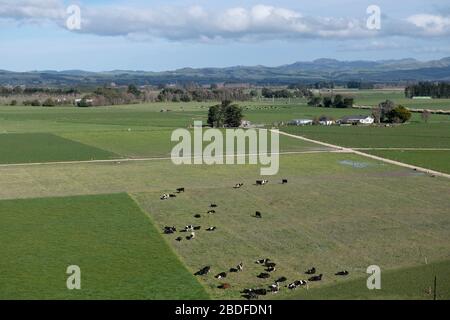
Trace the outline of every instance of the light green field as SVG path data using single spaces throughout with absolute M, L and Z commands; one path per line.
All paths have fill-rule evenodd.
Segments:
M 173 252 L 162 239 L 144 212 L 125 194 L 112 195 L 4 201 L 0 201 L 0 256 L 0 299 L 200 299 L 208 297 L 203 288 L 185 268 Z M 81 267 L 81 290 L 68 290 L 66 286 L 67 275 L 66 270 L 71 264 Z

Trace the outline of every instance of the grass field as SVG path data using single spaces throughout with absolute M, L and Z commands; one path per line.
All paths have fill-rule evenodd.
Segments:
M 448 191 L 449 185 L 447 179 L 433 178 L 404 169 L 387 165 L 348 154 L 307 154 L 282 156 L 280 173 L 267 187 L 259 188 L 251 184 L 260 176 L 255 166 L 192 166 L 174 167 L 170 161 L 153 161 L 141 163 L 56 165 L 25 167 L 1 167 L 0 198 L 19 198 L 97 194 L 109 192 L 130 192 L 142 208 L 150 214 L 159 233 L 165 225 L 185 226 L 191 223 L 205 227 L 215 226 L 219 229 L 211 234 L 200 230 L 195 240 L 178 243 L 174 239 L 181 234 L 163 237 L 177 253 L 192 273 L 206 265 L 212 265 L 213 273 L 202 280 L 212 298 L 240 298 L 239 291 L 245 287 L 268 285 L 272 280 L 261 281 L 255 277 L 262 269 L 253 263 L 254 259 L 268 257 L 279 263 L 279 269 L 274 276 L 285 276 L 292 280 L 305 278 L 302 272 L 313 265 L 326 275 L 325 281 L 311 288 L 319 288 L 364 277 L 365 268 L 371 264 L 378 264 L 385 270 L 421 266 L 426 256 L 429 263 L 450 259 L 448 253 L 450 248 L 448 209 L 450 205 L 448 197 L 443 197 Z M 243 261 L 246 271 L 225 279 L 234 287 L 226 292 L 215 287 L 221 283 L 212 276 Z M 182 185 L 188 191 L 170 202 L 158 200 L 162 192 L 172 192 Z M 125 217 L 121 226 L 128 234 L 144 221 Z M 334 272 L 346 268 L 352 273 L 348 280 L 333 277 Z M 211 216 L 205 214 L 211 202 L 219 204 L 218 214 Z M 362 162 L 367 165 L 361 168 L 345 165 L 344 161 Z M 259 221 L 251 216 L 257 210 L 263 211 L 264 218 Z M 231 187 L 241 180 L 246 186 L 238 192 Z M 285 186 L 278 184 L 282 177 L 288 177 L 291 183 Z M 70 202 L 62 201 L 61 208 L 71 207 Z M 192 216 L 198 212 L 205 217 L 197 220 Z M 296 297 L 285 291 L 279 297 Z M 53 243 L 58 249 L 59 243 Z
M 111 159 L 119 157 L 116 154 L 106 151 L 84 144 L 66 139 L 52 134 L 44 133 L 35 133 L 31 134 L 0 134 L 0 164 L 25 163 L 48 162 L 86 160 Z
M 325 274 L 324 282 L 312 285 L 309 291 L 284 292 L 267 298 L 305 299 L 338 298 L 393 298 L 430 299 L 425 292 L 432 272 L 445 281 L 450 259 L 449 181 L 444 178 L 432 178 L 424 174 L 346 153 L 289 154 L 280 156 L 280 174 L 269 178 L 270 184 L 260 189 L 252 184 L 260 177 L 259 166 L 174 166 L 170 160 L 152 160 L 127 162 L 54 164 L 59 161 L 122 158 L 167 157 L 171 151 L 170 135 L 174 128 L 186 128 L 195 120 L 205 120 L 208 103 L 175 104 L 171 103 L 83 109 L 61 108 L 0 107 L 0 128 L 0 138 L 0 163 L 49 162 L 44 165 L 0 166 L 0 253 L 5 259 L 0 260 L 0 298 L 114 299 L 123 298 L 153 299 L 222 298 L 238 299 L 242 288 L 268 285 L 278 276 L 286 276 L 291 281 L 305 278 L 304 271 L 314 265 Z M 411 124 L 388 128 L 364 127 L 315 127 L 287 128 L 289 132 L 322 141 L 355 148 L 450 148 L 450 116 L 434 115 L 426 125 L 415 114 Z M 337 118 L 349 114 L 368 114 L 371 110 L 343 110 L 307 107 L 302 100 L 292 104 L 276 101 L 243 103 L 247 120 L 269 126 L 276 122 L 327 115 Z M 445 171 L 448 166 L 449 151 L 366 150 L 371 153 Z M 216 232 L 199 231 L 195 240 L 176 242 L 175 237 L 162 235 L 164 225 L 183 227 L 189 224 L 218 227 Z M 76 264 L 73 259 L 88 267 L 82 292 L 69 293 L 65 290 L 66 264 Z M 383 291 L 374 293 L 364 288 L 367 267 L 377 263 L 383 270 Z M 328 151 L 322 146 L 281 136 L 281 152 Z M 263 270 L 252 262 L 258 258 L 271 258 L 280 265 L 271 279 L 265 281 L 255 278 Z M 224 291 L 216 288 L 221 282 L 214 279 L 214 275 L 235 266 L 242 261 L 246 271 L 226 278 L 233 288 Z M 187 187 L 187 192 L 168 202 L 158 198 L 165 192 L 173 192 L 180 187 Z M 196 280 L 191 275 L 205 265 L 212 265 L 212 274 Z M 217 215 L 205 215 L 211 202 L 219 205 Z M 338 278 L 332 275 L 343 268 L 350 271 L 349 278 Z M 241 191 L 231 188 L 238 182 L 246 183 Z M 252 217 L 256 210 L 263 212 L 261 221 Z M 289 178 L 289 185 L 280 185 L 281 178 Z M 204 215 L 200 220 L 192 217 L 198 213 Z M 440 298 L 449 299 L 443 292 Z M 164 108 L 172 111 L 159 112 Z
M 366 299 L 401 300 L 409 299 L 414 300 L 430 300 L 434 299 L 433 291 L 435 275 L 437 279 L 437 291 L 436 298 L 439 300 L 450 300 L 450 261 L 432 263 L 415 267 L 389 271 L 381 274 L 382 290 L 367 290 L 366 282 L 367 278 L 356 279 L 344 283 L 332 285 L 310 290 L 299 290 L 290 298 L 303 300 L 308 299 L 330 299 L 334 300 L 339 299 L 362 300 Z
M 450 110 L 450 99 L 433 99 L 429 100 L 417 99 L 411 99 L 405 98 L 403 90 L 338 90 L 334 93 L 340 93 L 347 96 L 351 96 L 355 98 L 355 104 L 359 105 L 368 106 L 376 106 L 381 102 L 386 100 L 390 100 L 409 108 L 415 109 Z
M 163 240 L 148 218 L 126 194 L 111 195 L 0 201 L 0 256 L 0 299 L 200 299 L 208 297 L 201 285 L 184 267 L 172 250 Z M 82 290 L 69 291 L 66 287 L 67 274 L 66 270 L 69 265 L 78 265 L 81 269 L 81 282 Z
M 450 124 L 443 122 L 430 124 L 414 123 L 393 127 L 369 127 L 357 126 L 343 127 L 335 126 L 329 127 L 317 126 L 291 127 L 283 128 L 283 130 L 289 133 L 345 147 L 358 148 L 405 148 L 406 150 L 363 150 L 364 152 L 422 167 L 439 171 L 450 172 L 450 152 L 447 150 L 407 150 L 407 148 L 442 149 L 450 149 Z
M 436 151 L 413 151 L 405 150 L 407 151 L 384 150 L 369 150 L 364 152 L 366 152 L 374 155 L 393 160 L 403 162 L 409 164 L 414 165 L 425 168 L 429 168 L 435 170 L 450 174 L 450 150 Z

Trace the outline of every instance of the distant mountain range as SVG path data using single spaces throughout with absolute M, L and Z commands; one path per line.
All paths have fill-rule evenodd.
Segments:
M 172 71 L 157 72 L 118 70 L 103 72 L 89 72 L 80 70 L 52 71 L 13 72 L 0 70 L 0 85 L 55 86 L 94 86 L 108 84 L 113 82 L 119 85 L 123 85 L 133 83 L 139 85 L 156 85 L 160 84 L 193 82 L 204 84 L 227 82 L 228 83 L 277 84 L 312 83 L 322 81 L 333 81 L 339 83 L 344 83 L 350 81 L 356 81 L 382 83 L 392 83 L 409 81 L 450 81 L 450 57 L 425 62 L 412 59 L 370 61 L 341 61 L 333 59 L 320 59 L 310 62 L 298 62 L 277 67 L 255 66 L 239 66 L 223 68 L 185 68 Z

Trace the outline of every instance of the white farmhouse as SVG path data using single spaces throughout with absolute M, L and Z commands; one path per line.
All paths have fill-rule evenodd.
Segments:
M 313 124 L 313 120 L 307 119 L 297 119 L 293 120 L 288 124 L 298 126 L 311 125 Z
M 355 116 L 347 116 L 339 120 L 338 121 L 339 124 L 350 124 L 354 125 L 363 124 L 368 125 L 373 124 L 375 119 L 371 116 L 359 115 Z

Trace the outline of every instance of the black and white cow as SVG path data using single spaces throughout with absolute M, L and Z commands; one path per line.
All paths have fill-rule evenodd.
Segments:
M 216 230 L 218 228 L 214 227 L 211 227 L 205 230 L 211 232 Z
M 282 184 L 288 184 L 288 179 L 282 179 Z
M 260 259 L 255 261 L 256 264 L 265 265 L 266 263 L 271 261 L 272 260 L 267 258 L 265 259 Z
M 339 276 L 345 276 L 349 275 L 349 272 L 346 270 L 338 272 L 334 275 Z
M 219 279 L 225 278 L 227 277 L 227 273 L 223 272 L 218 274 L 215 276 L 215 278 L 221 280 Z
M 262 213 L 260 211 L 256 211 L 255 216 L 256 218 L 261 219 L 262 219 Z
M 207 266 L 201 269 L 193 275 L 198 276 L 203 276 L 209 274 L 209 273 L 211 269 L 211 267 L 209 266 Z
M 176 232 L 177 231 L 176 227 L 172 226 L 174 227 L 169 227 L 167 225 L 164 229 L 164 233 L 167 234 L 172 234 Z
M 263 186 L 269 183 L 269 181 L 267 180 L 257 180 L 256 183 L 256 185 L 261 186 Z
M 239 183 L 235 185 L 234 188 L 235 189 L 239 189 L 244 186 L 244 183 Z
M 170 195 L 165 193 L 166 194 L 164 194 L 159 198 L 162 200 L 166 200 L 170 198 Z
M 184 193 L 185 192 L 185 188 L 178 188 L 177 191 L 179 193 Z

